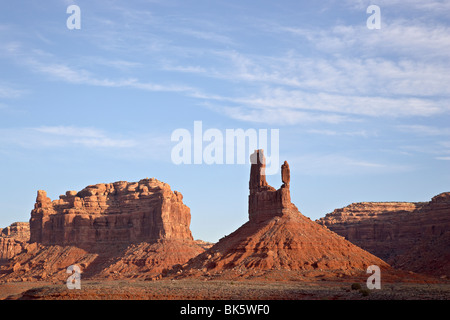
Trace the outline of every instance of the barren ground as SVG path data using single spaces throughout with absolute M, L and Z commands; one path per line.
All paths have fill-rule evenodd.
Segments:
M 65 300 L 71 299 L 132 300 L 150 299 L 155 300 L 230 300 L 234 299 L 247 300 L 374 300 L 450 300 L 450 283 L 423 284 L 411 283 L 385 283 L 380 290 L 370 290 L 365 297 L 360 291 L 351 289 L 352 283 L 346 282 L 320 281 L 316 282 L 294 281 L 279 281 L 275 282 L 212 280 L 199 280 L 185 279 L 183 280 L 161 280 L 155 281 L 133 280 L 83 280 L 81 290 L 69 290 L 64 283 L 32 282 L 13 282 L 0 284 L 0 299 Z M 364 283 L 360 283 L 362 288 L 366 288 Z

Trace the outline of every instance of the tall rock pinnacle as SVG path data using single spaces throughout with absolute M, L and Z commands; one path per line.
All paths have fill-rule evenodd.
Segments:
M 290 170 L 289 165 L 286 160 L 284 163 L 281 167 L 281 173 L 283 185 L 282 187 L 286 187 L 289 188 L 290 178 Z
M 298 209 L 291 203 L 289 186 L 290 180 L 290 170 L 287 161 L 285 161 L 281 168 L 281 176 L 283 184 L 281 188 L 277 190 L 267 183 L 265 175 L 265 157 L 262 149 L 255 151 L 250 157 L 251 163 L 252 163 L 251 167 L 249 187 L 250 191 L 249 200 L 249 218 L 250 222 L 260 222 L 275 216 L 281 216 L 290 212 L 298 212 Z

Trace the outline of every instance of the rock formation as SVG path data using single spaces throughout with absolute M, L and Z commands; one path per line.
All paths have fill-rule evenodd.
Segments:
M 0 253 L 4 252 L 5 259 L 0 267 L 0 281 L 8 281 L 63 280 L 67 278 L 66 268 L 74 263 L 80 266 L 84 277 L 107 278 L 147 277 L 158 274 L 175 264 L 182 264 L 205 250 L 207 243 L 194 241 L 190 229 L 190 210 L 183 202 L 181 193 L 176 191 L 172 192 L 169 185 L 154 179 L 144 179 L 138 182 L 119 182 L 104 184 L 91 185 L 78 192 L 68 191 L 57 200 L 52 201 L 47 196 L 45 191 L 38 190 L 35 206 L 31 213 L 28 235 L 16 241 L 18 245 L 12 247 L 10 243 L 2 246 L 2 239 L 11 239 L 10 234 L 17 234 L 16 230 L 25 230 L 28 223 L 17 225 L 2 229 L 2 234 L 9 235 L 0 237 Z
M 35 207 L 31 212 L 30 225 L 31 236 L 30 241 L 48 245 L 73 245 L 85 248 L 93 245 L 106 244 L 152 242 L 159 240 L 193 240 L 189 227 L 190 223 L 190 210 L 182 201 L 182 194 L 176 191 L 172 192 L 169 185 L 154 179 L 144 179 L 138 182 L 132 183 L 122 181 L 113 183 L 92 185 L 85 188 L 79 192 L 73 191 L 68 191 L 57 200 L 51 201 L 47 196 L 45 191 L 39 190 L 37 196 Z
M 290 169 L 288 164 L 287 161 L 284 161 L 284 163 L 281 167 L 281 172 L 283 185 L 281 186 L 289 188 L 290 180 Z
M 14 222 L 9 226 L 0 230 L 0 237 L 13 238 L 19 241 L 26 242 L 29 240 L 30 236 L 30 231 L 29 224 L 26 222 Z
M 259 272 L 267 272 L 273 274 L 277 272 L 318 272 L 323 276 L 347 275 L 364 272 L 369 265 L 377 265 L 384 269 L 390 268 L 385 262 L 351 243 L 342 237 L 319 225 L 301 214 L 295 206 L 291 203 L 289 186 L 290 182 L 289 165 L 285 162 L 282 168 L 282 187 L 277 190 L 267 184 L 264 173 L 264 159 L 262 150 L 256 150 L 251 159 L 252 161 L 249 187 L 250 191 L 249 200 L 249 221 L 232 233 L 222 239 L 208 250 L 191 260 L 186 264 L 178 268 L 174 268 L 170 274 L 177 274 L 177 277 L 188 277 L 193 276 L 200 271 L 204 274 L 216 277 L 221 277 L 231 273 L 238 277 L 245 276 L 250 277 Z
M 250 221 L 257 223 L 276 216 L 282 216 L 290 212 L 294 213 L 299 210 L 291 203 L 289 184 L 290 179 L 289 166 L 286 161 L 284 163 L 282 167 L 282 179 L 284 183 L 281 188 L 277 190 L 269 185 L 266 180 L 265 173 L 265 158 L 262 150 L 256 150 L 254 154 L 251 157 L 251 166 L 249 187 L 250 191 L 248 212 Z
M 395 267 L 407 270 L 439 276 L 450 276 L 450 191 L 433 197 L 431 201 L 414 203 L 402 202 L 369 202 L 355 203 L 343 208 L 335 210 L 317 221 L 348 240 L 366 250 L 388 262 Z
M 15 222 L 9 226 L 0 230 L 0 260 L 7 260 L 11 258 L 21 252 L 26 243 L 30 237 L 30 233 L 29 224 L 26 222 Z

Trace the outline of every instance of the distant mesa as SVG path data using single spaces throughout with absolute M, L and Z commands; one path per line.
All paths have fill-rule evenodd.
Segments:
M 388 262 L 395 268 L 442 277 L 450 278 L 450 192 L 446 192 L 433 197 L 430 202 L 367 202 L 353 203 L 346 207 L 335 210 L 316 222 L 323 225 L 357 245 Z
M 28 241 L 30 237 L 30 230 L 28 222 L 15 222 L 9 226 L 0 230 L 0 262 L 5 262 L 9 259 L 13 257 L 22 251 L 25 245 Z
M 251 277 L 257 273 L 285 271 L 317 272 L 325 276 L 347 275 L 364 272 L 368 266 L 374 264 L 386 269 L 390 266 L 380 259 L 349 242 L 342 237 L 312 221 L 300 213 L 295 205 L 291 203 L 290 194 L 290 175 L 289 166 L 286 160 L 282 166 L 281 174 L 283 184 L 278 190 L 267 184 L 264 170 L 265 166 L 265 160 L 263 150 L 256 150 L 251 156 L 251 164 L 249 187 L 250 191 L 248 212 L 250 220 L 232 233 L 222 239 L 208 250 L 196 257 L 180 268 L 174 270 L 178 277 L 187 277 L 201 274 L 219 278 L 228 276 Z

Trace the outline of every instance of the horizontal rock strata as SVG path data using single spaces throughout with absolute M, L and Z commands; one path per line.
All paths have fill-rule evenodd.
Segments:
M 323 225 L 352 242 L 386 261 L 398 268 L 441 276 L 450 276 L 450 193 L 446 192 L 433 197 L 431 201 L 414 203 L 402 202 L 369 202 L 355 203 L 343 208 L 335 210 L 316 222 Z
M 88 247 L 92 245 L 105 244 L 151 242 L 163 239 L 168 240 L 193 240 L 189 227 L 191 217 L 189 208 L 183 204 L 181 193 L 176 191 L 172 192 L 169 185 L 154 179 L 144 179 L 138 182 L 131 183 L 122 181 L 114 183 L 91 185 L 78 192 L 74 191 L 69 191 L 57 200 L 51 201 L 47 196 L 45 191 L 39 189 L 34 210 L 31 212 L 30 227 L 31 235 L 30 242 L 35 242 L 47 245 L 73 245 L 81 247 Z

